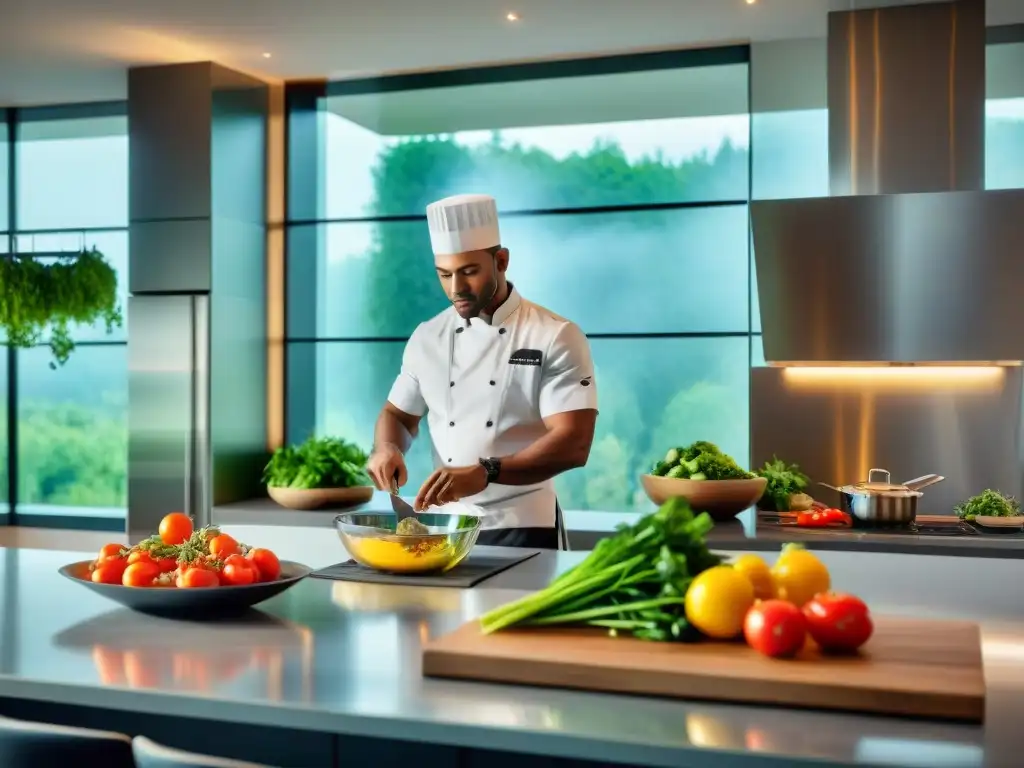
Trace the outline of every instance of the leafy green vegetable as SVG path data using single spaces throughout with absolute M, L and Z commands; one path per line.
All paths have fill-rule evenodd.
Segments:
M 790 511 L 791 506 L 790 497 L 799 494 L 803 494 L 810 482 L 809 477 L 801 471 L 797 464 L 789 464 L 773 456 L 773 461 L 765 463 L 763 467 L 755 472 L 757 476 L 766 478 L 767 484 L 758 506 L 762 509 L 769 511 Z
M 319 438 L 311 437 L 299 445 L 285 446 L 277 449 L 264 469 L 263 480 L 269 486 L 302 489 L 327 488 L 339 488 L 370 485 L 371 481 L 366 471 L 367 454 L 356 445 L 342 439 L 329 437 Z
M 753 476 L 737 464 L 734 459 L 724 453 L 715 445 L 706 441 L 697 441 L 689 446 L 673 448 L 669 450 L 663 460 L 656 462 L 652 468 L 652 474 L 674 478 L 698 480 L 718 480 L 749 479 Z
M 684 611 L 685 593 L 693 578 L 704 570 L 721 563 L 721 558 L 709 551 L 705 539 L 713 524 L 706 512 L 695 516 L 685 499 L 670 499 L 655 512 L 645 516 L 632 526 L 621 525 L 615 536 L 601 540 L 585 560 L 557 578 L 545 589 L 493 610 L 482 617 L 481 627 L 488 634 L 514 626 L 584 625 L 605 628 L 612 634 L 626 632 L 643 639 L 662 641 L 684 641 L 697 638 L 697 633 L 687 622 Z
M 956 506 L 955 510 L 959 518 L 972 522 L 977 516 L 1010 517 L 1022 515 L 1020 503 L 1014 498 L 991 489 L 987 489 L 981 493 L 972 497 Z

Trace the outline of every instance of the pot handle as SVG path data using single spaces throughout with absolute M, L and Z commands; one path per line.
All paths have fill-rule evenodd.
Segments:
M 942 476 L 934 474 L 930 474 L 904 482 L 904 486 L 911 490 L 918 491 L 924 488 L 935 484 L 946 479 Z
M 845 492 L 842 489 L 824 482 L 819 481 L 818 484 L 822 486 L 830 489 L 835 491 L 841 494 Z
M 888 470 L 879 468 L 873 468 L 869 470 L 867 479 L 869 483 L 873 481 L 873 476 L 876 474 L 880 474 L 884 475 L 884 482 L 887 484 L 891 484 L 891 474 Z

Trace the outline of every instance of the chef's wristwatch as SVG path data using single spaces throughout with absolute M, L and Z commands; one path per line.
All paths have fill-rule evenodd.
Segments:
M 501 460 L 498 458 L 493 457 L 489 458 L 480 458 L 479 463 L 485 468 L 487 483 L 489 484 L 497 482 L 501 468 Z

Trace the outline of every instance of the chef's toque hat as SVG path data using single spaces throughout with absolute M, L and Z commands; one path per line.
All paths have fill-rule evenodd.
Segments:
M 501 245 L 496 203 L 493 197 L 485 195 L 468 194 L 449 197 L 428 205 L 426 210 L 432 249 L 437 256 L 486 249 Z

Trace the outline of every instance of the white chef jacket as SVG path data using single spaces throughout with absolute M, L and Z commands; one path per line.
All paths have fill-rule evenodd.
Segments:
M 588 341 L 578 326 L 525 299 L 511 286 L 509 296 L 488 321 L 479 317 L 467 322 L 451 307 L 417 327 L 406 344 L 401 370 L 387 398 L 396 408 L 416 416 L 428 415 L 435 468 L 476 465 L 481 458 L 509 456 L 528 446 L 545 433 L 542 419 L 562 412 L 597 408 L 597 389 Z M 479 494 L 464 500 L 475 505 L 532 488 L 539 489 L 498 508 L 488 508 L 484 528 L 554 527 L 556 502 L 553 479 L 533 486 L 505 486 L 493 483 Z

